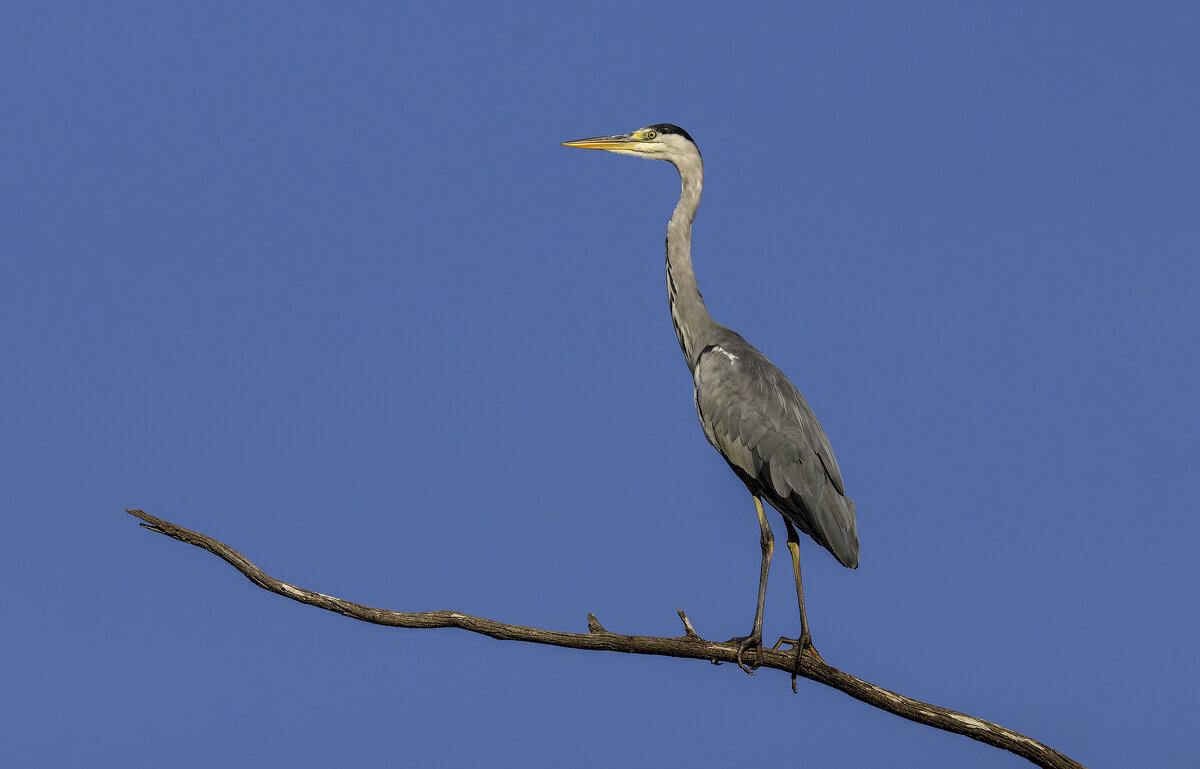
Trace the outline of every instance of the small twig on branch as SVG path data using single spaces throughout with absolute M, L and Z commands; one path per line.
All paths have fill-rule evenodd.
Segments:
M 696 639 L 700 638 L 694 629 L 683 609 L 681 607 L 677 612 L 684 626 L 686 635 L 689 638 Z
M 143 527 L 216 554 L 258 586 L 293 600 L 370 623 L 403 628 L 459 628 L 503 640 L 512 640 L 575 648 L 709 660 L 714 663 L 736 662 L 738 643 L 706 641 L 697 634 L 682 609 L 677 611 L 685 627 L 684 637 L 657 637 L 616 634 L 604 629 L 592 614 L 588 615 L 589 633 L 572 633 L 508 624 L 452 611 L 400 612 L 370 607 L 296 587 L 269 576 L 234 549 L 210 537 L 189 530 L 136 509 L 125 511 L 143 521 Z M 1045 769 L 1083 769 L 1082 765 L 1044 744 L 1013 731 L 981 719 L 905 697 L 838 670 L 811 655 L 805 653 L 796 668 L 796 652 L 763 649 L 763 667 L 799 676 L 835 688 L 862 702 L 912 721 L 971 738 L 1016 754 Z

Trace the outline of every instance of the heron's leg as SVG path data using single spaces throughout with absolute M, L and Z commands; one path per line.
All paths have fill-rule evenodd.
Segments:
M 784 516 L 788 536 L 787 545 L 792 559 L 801 623 L 801 632 L 798 641 L 800 650 L 812 646 L 810 633 L 806 615 L 799 555 L 799 535 L 794 525 Z
M 793 691 L 796 691 L 796 676 L 799 670 L 800 660 L 806 649 L 819 660 L 823 661 L 812 643 L 806 615 L 799 557 L 799 535 L 793 524 L 784 515 L 784 520 L 788 535 L 787 544 L 792 560 L 798 600 L 801 622 L 801 632 L 799 638 L 795 639 L 781 637 L 772 649 L 779 649 L 782 644 L 787 643 L 791 644 L 797 651 L 795 666 L 792 678 Z
M 759 495 L 753 495 L 761 533 L 760 541 L 762 553 L 759 588 L 756 611 L 753 627 L 750 635 L 740 640 L 737 656 L 737 663 L 744 671 L 753 675 L 753 669 L 762 665 L 762 629 L 766 588 L 770 563 L 772 557 L 774 538 Z M 757 647 L 757 660 L 750 668 L 742 660 L 743 654 L 752 647 Z

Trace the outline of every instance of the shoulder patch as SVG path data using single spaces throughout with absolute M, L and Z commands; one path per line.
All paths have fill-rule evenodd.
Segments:
M 719 345 L 713 345 L 711 349 L 715 352 L 718 352 L 724 355 L 731 361 L 735 361 L 739 359 L 738 356 L 728 351 Z

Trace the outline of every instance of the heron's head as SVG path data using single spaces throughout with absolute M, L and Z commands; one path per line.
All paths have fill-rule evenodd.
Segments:
M 672 124 L 661 123 L 648 126 L 627 134 L 598 137 L 566 142 L 562 146 L 605 150 L 620 154 L 667 161 L 679 167 L 700 161 L 700 153 L 694 141 L 688 133 L 681 128 Z

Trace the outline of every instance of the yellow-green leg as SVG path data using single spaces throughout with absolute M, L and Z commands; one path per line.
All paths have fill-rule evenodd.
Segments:
M 807 649 L 816 659 L 823 661 L 811 641 L 811 637 L 807 620 L 804 600 L 799 555 L 799 535 L 793 524 L 784 515 L 784 520 L 788 535 L 787 546 L 791 555 L 795 580 L 801 623 L 801 632 L 799 638 L 795 639 L 781 637 L 772 649 L 778 649 L 785 643 L 791 644 L 797 651 L 796 660 L 792 678 L 792 688 L 796 691 L 796 675 L 799 670 L 801 657 Z

